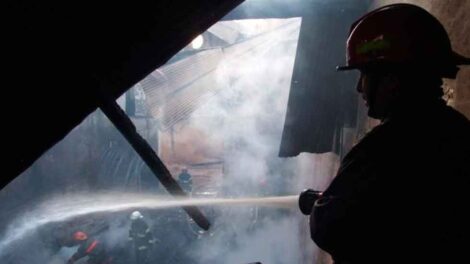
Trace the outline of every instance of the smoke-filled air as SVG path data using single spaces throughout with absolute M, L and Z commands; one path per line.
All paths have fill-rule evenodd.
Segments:
M 187 198 L 173 197 L 100 109 L 91 114 L 64 139 L 45 153 L 26 171 L 0 192 L 0 264 L 32 263 L 157 263 L 161 264 L 208 263 L 241 264 L 256 263 L 270 264 L 312 263 L 314 245 L 310 238 L 307 221 L 297 208 L 298 196 L 311 172 L 307 173 L 299 158 L 278 158 L 302 19 L 298 17 L 285 18 L 228 20 L 218 22 L 160 67 L 127 91 L 117 101 L 134 123 L 138 132 L 150 145 L 176 181 L 187 194 Z M 212 224 L 208 230 L 201 229 L 181 206 L 197 206 Z

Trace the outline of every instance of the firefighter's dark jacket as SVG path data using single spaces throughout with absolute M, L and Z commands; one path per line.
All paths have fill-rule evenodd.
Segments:
M 325 192 L 323 198 L 316 202 L 311 218 L 311 235 L 316 244 L 331 254 L 338 263 L 455 263 L 452 261 L 461 261 L 470 247 L 469 217 L 470 199 L 470 121 L 440 100 L 428 101 L 404 105 L 387 120 L 367 134 L 348 154 L 342 162 L 337 175 Z
M 153 244 L 154 240 L 153 235 L 147 223 L 142 219 L 137 219 L 133 221 L 132 221 L 130 230 L 129 231 L 129 237 L 134 243 L 136 247 L 136 249 L 141 250 L 147 250 L 150 244 Z

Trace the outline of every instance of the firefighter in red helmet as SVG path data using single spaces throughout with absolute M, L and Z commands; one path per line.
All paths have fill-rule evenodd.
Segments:
M 107 255 L 106 250 L 104 244 L 100 241 L 94 238 L 88 236 L 86 232 L 80 231 L 76 231 L 73 235 L 73 241 L 80 246 L 77 250 L 67 262 L 69 264 L 74 263 L 80 259 L 85 257 L 89 257 L 88 258 L 86 263 L 91 264 L 111 264 L 111 258 Z
M 379 8 L 365 15 L 352 25 L 347 43 L 347 65 L 338 67 L 338 71 L 357 69 L 360 73 L 357 89 L 367 104 L 369 117 L 381 120 L 381 124 L 368 133 L 343 159 L 337 175 L 327 189 L 320 196 L 316 195 L 313 210 L 303 210 L 310 212 L 310 229 L 312 238 L 317 245 L 331 254 L 336 263 L 462 263 L 470 241 L 467 193 L 470 188 L 470 122 L 466 117 L 447 105 L 443 99 L 442 78 L 455 79 L 460 65 L 470 64 L 470 60 L 454 52 L 446 31 L 439 21 L 424 9 L 410 4 L 394 4 Z

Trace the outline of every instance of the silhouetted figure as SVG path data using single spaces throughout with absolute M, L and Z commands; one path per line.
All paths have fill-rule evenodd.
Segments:
M 102 242 L 94 238 L 88 236 L 85 232 L 78 231 L 73 234 L 73 240 L 80 246 L 77 250 L 67 262 L 69 264 L 74 263 L 80 259 L 86 257 L 88 257 L 86 264 L 111 264 L 111 257 L 108 256 L 104 245 Z
M 179 184 L 186 193 L 191 194 L 192 190 L 192 175 L 190 174 L 186 168 L 184 168 L 180 174 L 178 176 L 178 182 Z
M 131 227 L 129 231 L 129 239 L 133 244 L 135 254 L 136 264 L 142 264 L 149 263 L 149 252 L 156 241 L 148 225 L 145 221 L 143 215 L 139 211 L 135 211 L 131 214 L 130 218 L 132 222 Z
M 442 78 L 455 79 L 458 70 L 457 65 L 470 64 L 470 60 L 453 52 L 446 32 L 438 20 L 422 8 L 407 4 L 397 4 L 380 8 L 364 16 L 352 25 L 347 45 L 348 65 L 337 69 L 342 70 L 357 69 L 361 73 L 357 88 L 366 102 L 369 116 L 383 121 L 354 146 L 342 162 L 337 176 L 314 205 L 310 221 L 311 235 L 317 245 L 331 254 L 337 264 L 392 263 L 464 263 L 469 261 L 467 251 L 470 245 L 468 191 L 470 187 L 470 123 L 468 119 L 447 105 L 442 99 Z

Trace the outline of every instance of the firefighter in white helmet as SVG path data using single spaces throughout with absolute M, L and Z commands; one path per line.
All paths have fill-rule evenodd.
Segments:
M 131 221 L 131 226 L 129 232 L 129 240 L 133 243 L 136 261 L 135 263 L 139 264 L 148 263 L 149 252 L 150 248 L 154 245 L 156 241 L 148 225 L 144 219 L 143 215 L 138 211 L 133 211 L 130 216 Z

